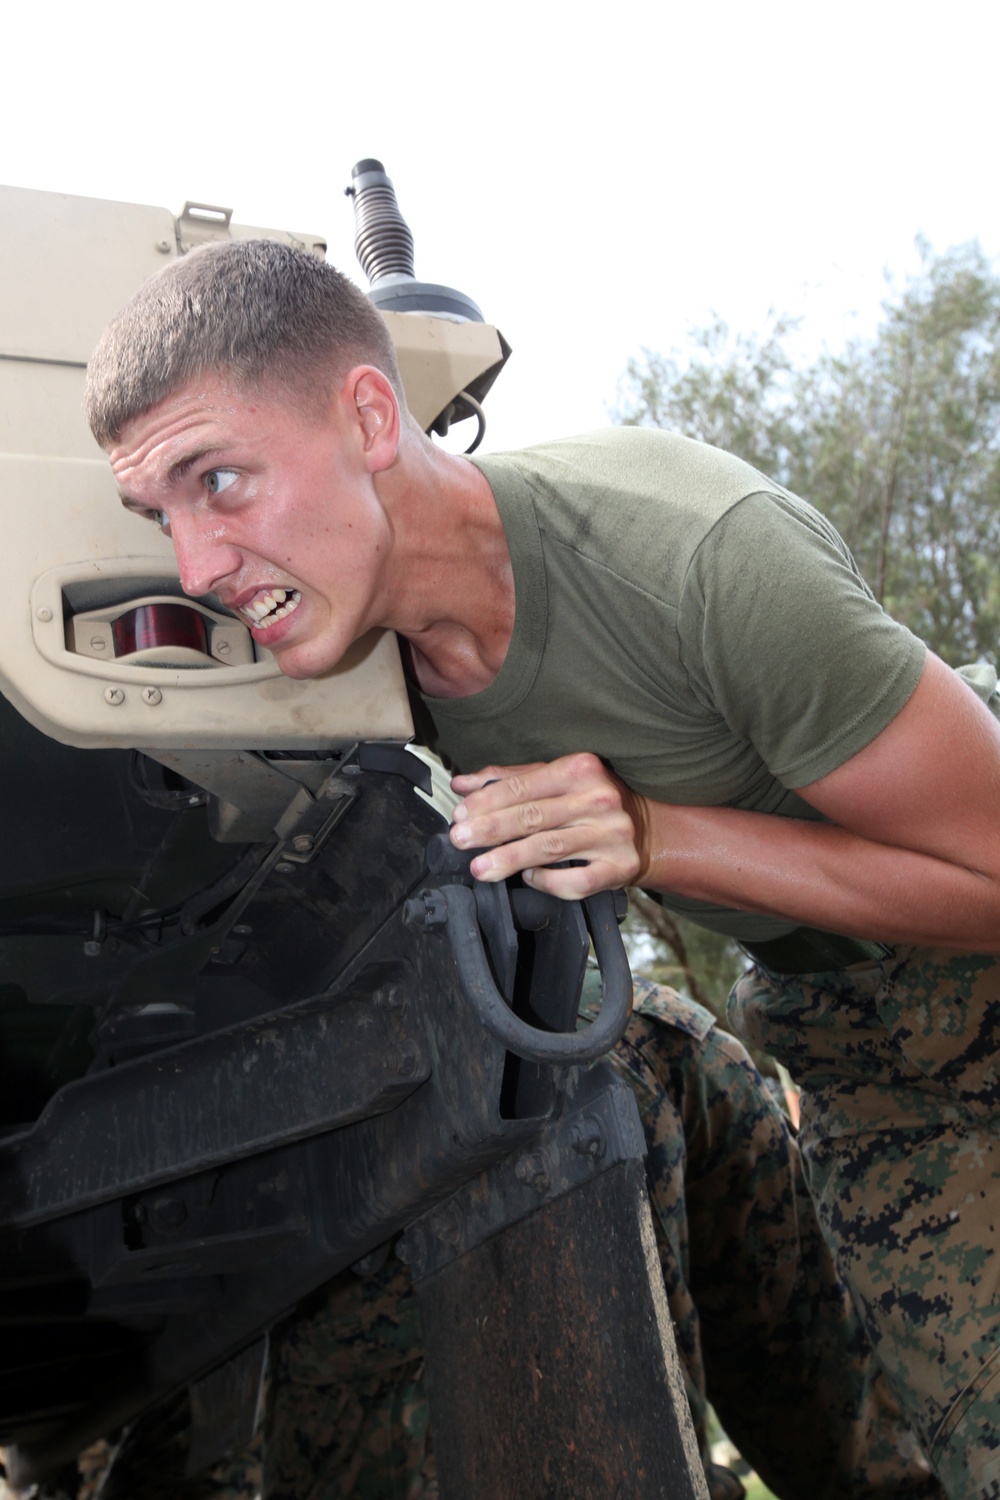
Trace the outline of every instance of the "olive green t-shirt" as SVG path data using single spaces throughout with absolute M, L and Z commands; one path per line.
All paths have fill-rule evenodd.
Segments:
M 805 819 L 819 816 L 793 791 L 831 772 L 870 742 L 903 707 L 920 677 L 926 648 L 876 604 L 838 533 L 812 508 L 733 456 L 674 434 L 627 427 L 476 460 L 494 494 L 509 545 L 515 588 L 515 625 L 504 665 L 487 689 L 460 699 L 423 698 L 433 724 L 435 747 L 460 769 L 552 758 L 579 750 L 595 752 L 634 790 L 666 803 L 731 806 Z M 737 914 L 667 894 L 663 903 L 708 925 L 747 939 L 777 936 L 794 925 L 779 918 Z

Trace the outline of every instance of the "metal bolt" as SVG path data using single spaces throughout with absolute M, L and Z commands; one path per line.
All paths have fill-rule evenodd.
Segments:
M 44 606 L 37 609 L 36 616 L 39 621 L 47 623 L 51 621 L 53 617 L 53 611 L 49 608 Z
M 410 1268 L 416 1278 L 426 1265 L 428 1248 L 425 1228 L 421 1223 L 410 1224 L 406 1232 L 396 1244 L 395 1253 L 400 1260 Z
M 518 1181 L 540 1192 L 545 1191 L 549 1185 L 549 1175 L 547 1162 L 540 1151 L 525 1153 L 517 1162 L 513 1171 Z
M 104 698 L 107 703 L 112 706 L 119 706 L 123 704 L 125 700 L 125 694 L 122 688 L 116 687 L 107 687 L 104 692 Z
M 101 945 L 99 941 L 93 940 L 86 940 L 83 945 L 83 951 L 85 956 L 90 957 L 96 957 L 100 956 L 101 950 Z
M 342 774 L 348 776 L 357 776 L 362 774 L 362 768 L 357 763 L 352 763 L 342 767 Z
M 162 699 L 162 695 L 161 690 L 155 687 L 145 687 L 142 691 L 142 697 L 144 702 L 150 706 L 155 706 L 161 703 Z
M 151 1213 L 151 1220 L 155 1229 L 161 1233 L 175 1232 L 186 1220 L 188 1216 L 187 1206 L 180 1198 L 162 1197 L 153 1202 Z
M 438 1210 L 433 1221 L 433 1228 L 440 1239 L 454 1247 L 459 1245 L 461 1238 L 462 1225 L 457 1205 L 452 1202 L 444 1205 Z
M 91 648 L 97 651 L 102 651 L 106 650 L 107 642 L 104 638 L 97 636 L 91 638 L 90 643 Z
M 586 1156 L 596 1163 L 601 1161 L 606 1153 L 607 1145 L 604 1128 L 600 1120 L 595 1115 L 588 1115 L 574 1123 L 571 1133 L 570 1140 L 573 1151 Z
M 404 1078 L 412 1077 L 417 1069 L 417 1059 L 413 1049 L 410 1045 L 397 1048 L 392 1048 L 387 1057 L 387 1061 L 390 1071 Z
M 302 854 L 311 852 L 314 847 L 314 839 L 312 835 L 306 834 L 301 834 L 293 837 L 292 842 L 292 846 L 295 852 Z
M 403 924 L 427 931 L 439 930 L 448 924 L 448 909 L 444 898 L 438 890 L 424 890 L 407 899 L 403 907 Z
M 295 868 L 294 864 L 284 860 L 278 862 L 275 866 L 276 873 L 287 875 L 293 873 Z

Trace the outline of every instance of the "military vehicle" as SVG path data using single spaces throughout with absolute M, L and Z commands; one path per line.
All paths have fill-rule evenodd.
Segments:
M 331 677 L 307 684 L 290 681 L 217 599 L 184 597 L 169 542 L 124 512 L 80 411 L 85 362 L 105 323 L 150 274 L 209 240 L 261 235 L 286 239 L 324 256 L 323 237 L 239 226 L 228 209 L 188 202 L 182 212 L 4 188 L 0 289 L 0 496 L 8 605 L 0 646 L 0 748 L 4 849 L 0 913 L 0 1437 L 14 1485 L 71 1486 L 76 1454 L 187 1387 L 192 1393 L 191 1474 L 251 1434 L 269 1330 L 303 1296 L 349 1265 L 363 1273 L 398 1236 L 421 1297 L 441 1492 L 446 1498 L 703 1494 L 654 1261 L 635 1101 L 600 1058 L 626 1024 L 631 984 L 618 930 L 620 898 L 562 904 L 518 886 L 480 887 L 447 839 L 426 763 L 407 748 L 414 732 L 396 640 L 377 632 L 358 642 Z M 352 173 L 358 254 L 397 346 L 410 406 L 429 433 L 483 420 L 483 402 L 510 350 L 468 296 L 415 278 L 412 242 L 381 164 L 368 159 Z M 604 1006 L 589 1034 L 574 1029 L 583 971 L 591 942 L 604 975 Z

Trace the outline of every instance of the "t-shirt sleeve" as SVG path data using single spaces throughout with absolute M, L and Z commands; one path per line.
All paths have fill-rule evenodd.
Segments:
M 761 493 L 747 496 L 725 514 L 701 542 L 684 577 L 678 620 L 682 658 L 693 693 L 708 707 L 722 716 L 736 735 L 752 743 L 772 774 L 790 789 L 804 786 L 831 772 L 872 741 L 906 704 L 921 674 L 926 652 L 924 644 L 884 612 L 868 589 L 842 539 L 823 517 L 795 497 Z

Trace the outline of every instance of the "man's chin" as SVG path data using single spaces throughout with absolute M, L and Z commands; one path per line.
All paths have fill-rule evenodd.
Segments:
M 329 668 L 322 665 L 311 666 L 308 662 L 296 657 L 294 652 L 279 654 L 275 652 L 275 659 L 283 675 L 296 680 L 305 680 L 320 676 Z
M 341 662 L 344 652 L 336 653 L 329 648 L 325 650 L 307 644 L 298 646 L 290 645 L 286 647 L 272 648 L 272 654 L 283 675 L 296 680 L 305 680 L 319 678 L 333 671 Z

